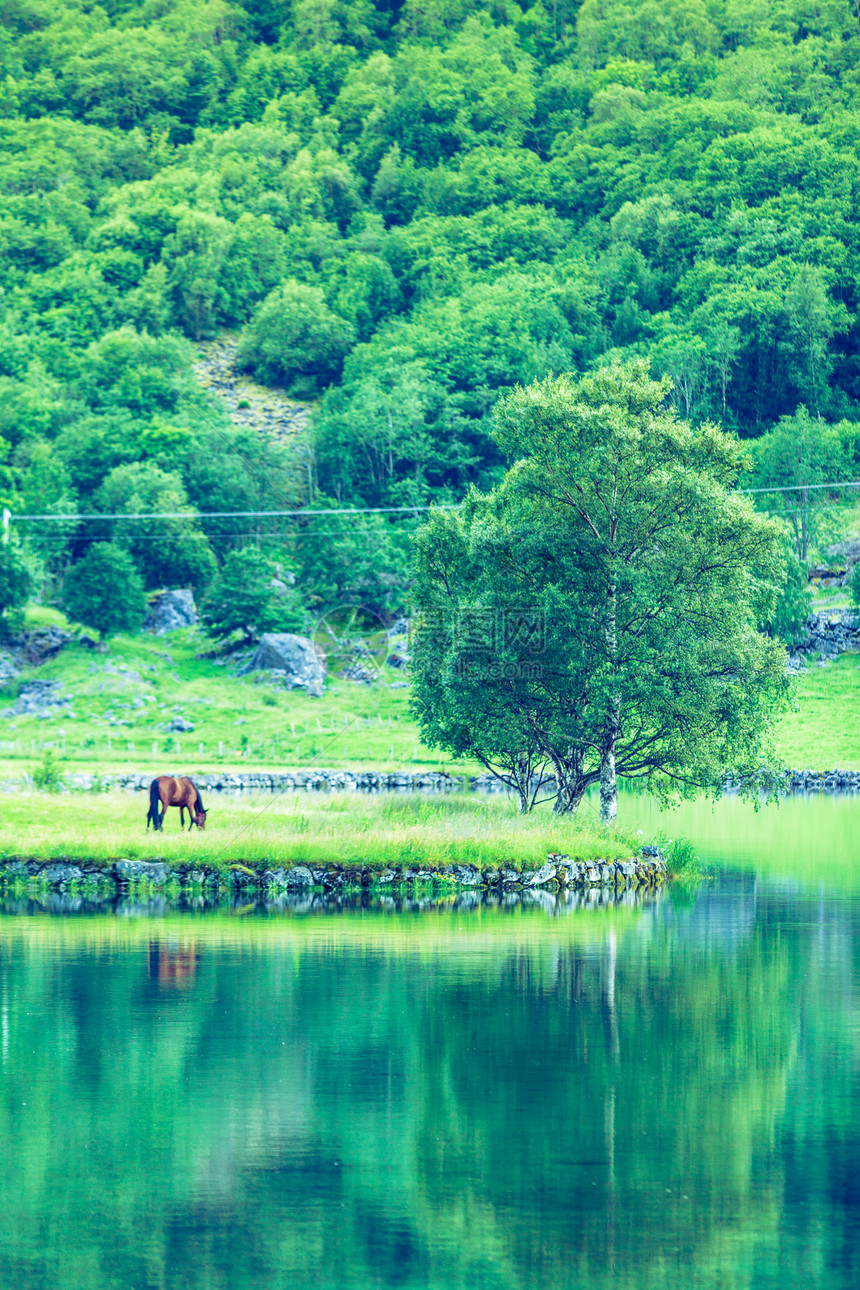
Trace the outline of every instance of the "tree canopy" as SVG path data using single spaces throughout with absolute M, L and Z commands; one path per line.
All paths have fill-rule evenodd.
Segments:
M 859 29 L 853 0 L 765 0 L 751 7 L 705 1 L 557 0 L 550 6 L 523 0 L 356 0 L 217 0 L 160 5 L 14 0 L 0 16 L 0 212 L 2 319 L 0 326 L 0 462 L 12 512 L 33 512 L 34 471 L 51 482 L 55 510 L 87 514 L 112 471 L 144 462 L 176 476 L 194 510 L 282 509 L 322 496 L 342 505 L 405 506 L 461 500 L 470 486 L 493 488 L 506 466 L 492 431 L 493 405 L 516 385 L 647 356 L 682 417 L 695 427 L 713 420 L 745 439 L 763 440 L 806 415 L 815 436 L 841 438 L 856 471 L 860 389 L 860 169 L 857 122 Z M 305 445 L 309 489 L 282 467 L 244 481 L 242 432 L 192 374 L 197 346 L 228 328 L 248 373 L 314 402 Z M 59 522 L 38 535 L 40 559 L 54 583 L 104 532 Z M 198 526 L 219 563 L 252 535 L 210 520 Z M 269 557 L 295 559 L 295 532 L 256 536 Z M 140 546 L 132 555 L 151 586 Z M 300 592 L 318 603 L 321 585 Z
M 491 495 L 472 494 L 459 513 L 436 513 L 418 539 L 417 596 L 424 615 L 416 640 L 414 709 L 429 744 L 476 757 L 520 792 L 522 806 L 530 806 L 529 787 L 551 772 L 556 785 L 556 810 L 575 809 L 589 785 L 599 783 L 602 819 L 613 820 L 617 807 L 616 775 L 644 779 L 659 793 L 720 789 L 728 773 L 753 789 L 775 768 L 770 735 L 787 693 L 783 647 L 757 632 L 758 621 L 771 608 L 783 558 L 782 530 L 734 489 L 745 462 L 740 442 L 712 425 L 693 428 L 666 405 L 669 380 L 653 381 L 641 360 L 581 378 L 550 378 L 516 390 L 498 405 L 496 438 L 515 463 Z
M 23 606 L 33 590 L 34 578 L 23 553 L 17 543 L 10 541 L 0 543 L 0 622 L 4 628 L 7 624 L 9 611 L 19 609 Z
M 240 631 L 243 642 L 255 640 L 266 631 L 297 631 L 305 625 L 301 601 L 293 589 L 276 577 L 276 568 L 255 546 L 230 551 L 204 605 L 204 620 L 210 633 L 217 639 L 226 639 Z
M 137 630 L 142 623 L 146 608 L 142 581 L 130 557 L 120 548 L 106 541 L 92 545 L 86 555 L 71 568 L 66 577 L 63 593 L 63 607 L 70 618 L 98 631 L 103 641 L 119 632 Z

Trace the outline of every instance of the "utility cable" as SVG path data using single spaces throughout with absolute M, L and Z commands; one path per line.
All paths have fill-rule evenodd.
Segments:
M 837 481 L 813 484 L 802 484 L 787 486 L 772 486 L 753 488 L 742 488 L 735 491 L 746 494 L 765 493 L 779 493 L 797 491 L 808 491 L 824 489 L 849 488 L 853 487 L 860 488 L 860 481 L 850 481 L 838 482 Z
M 390 514 L 401 513 L 410 514 L 437 509 L 458 509 L 456 504 L 442 504 L 397 507 L 331 508 L 306 508 L 286 510 L 198 511 L 135 513 L 67 513 L 39 514 L 32 513 L 12 514 L 11 518 L 17 521 L 57 521 L 181 519 L 196 520 L 203 518 L 244 518 L 337 516 L 371 514 Z
M 274 510 L 208 511 L 110 513 L 12 513 L 11 518 L 17 521 L 56 521 L 181 519 L 192 520 L 207 518 L 262 518 L 275 517 L 312 518 L 316 516 L 342 516 L 372 514 L 401 514 L 412 515 L 433 510 L 456 510 L 461 505 L 454 503 L 436 503 L 395 507 L 305 508 Z M 843 488 L 860 488 L 860 481 L 832 482 L 825 483 L 736 489 L 740 494 L 782 493 Z

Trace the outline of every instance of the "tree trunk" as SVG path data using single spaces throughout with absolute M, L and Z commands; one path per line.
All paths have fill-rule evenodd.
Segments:
M 607 720 L 604 745 L 601 756 L 600 775 L 600 819 L 603 824 L 612 824 L 617 816 L 616 747 L 620 722 L 620 699 L 614 695 Z
M 802 561 L 806 562 L 808 554 L 810 536 L 809 531 L 809 493 L 807 489 L 803 487 L 800 498 L 801 539 L 800 543 L 801 547 L 800 557 Z
M 620 716 L 621 700 L 616 689 L 610 696 L 605 720 L 603 746 L 601 752 L 600 779 L 600 819 L 603 824 L 611 824 L 616 820 L 617 812 L 616 750 L 620 726 Z M 617 646 L 616 613 L 617 587 L 613 576 L 607 595 L 607 612 L 605 634 L 608 664 L 612 673 L 617 674 Z
M 530 813 L 532 806 L 531 790 L 532 768 L 531 758 L 525 753 L 520 755 L 517 765 L 513 772 L 512 776 L 518 796 L 518 813 L 523 814 Z
M 576 812 L 584 795 L 583 770 L 584 754 L 578 749 L 568 753 L 567 758 L 554 757 L 553 761 L 556 783 L 556 797 L 553 807 L 553 814 L 564 814 Z

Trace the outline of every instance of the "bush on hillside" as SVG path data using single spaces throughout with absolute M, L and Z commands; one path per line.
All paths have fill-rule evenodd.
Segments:
M 237 632 L 242 632 L 245 641 L 251 642 L 268 631 L 301 632 L 305 625 L 305 613 L 299 594 L 292 588 L 286 586 L 277 579 L 274 564 L 255 548 L 250 547 L 230 552 L 220 573 L 214 581 L 202 610 L 203 621 L 209 634 L 215 638 L 225 640 Z
M 7 625 L 10 612 L 22 607 L 32 592 L 34 580 L 31 571 L 17 542 L 12 540 L 6 543 L 0 543 L 0 627 Z
M 244 333 L 239 350 L 239 361 L 266 383 L 285 386 L 298 396 L 313 396 L 340 376 L 343 360 L 353 341 L 353 330 L 347 322 L 328 308 L 321 289 L 289 280 L 268 295 L 255 312 Z
M 771 619 L 763 626 L 770 636 L 781 638 L 789 648 L 800 643 L 806 635 L 808 618 L 812 610 L 813 593 L 809 585 L 807 564 L 796 556 L 793 549 L 793 543 L 789 540 L 787 544 L 785 581 L 778 591 Z
M 860 562 L 854 565 L 849 581 L 849 585 L 852 603 L 855 605 L 860 605 Z
M 142 580 L 130 556 L 112 543 L 97 543 L 91 547 L 83 559 L 73 566 L 66 576 L 63 592 L 63 608 L 69 618 L 97 631 L 103 641 L 117 632 L 137 630 L 143 621 L 146 605 Z
M 216 561 L 195 513 L 188 503 L 186 491 L 178 474 L 163 470 L 149 462 L 136 462 L 115 467 L 104 481 L 97 497 L 97 503 L 105 512 L 123 517 L 112 521 L 111 536 L 114 543 L 129 553 L 148 590 L 164 586 L 192 586 L 196 591 L 206 586 L 215 574 Z

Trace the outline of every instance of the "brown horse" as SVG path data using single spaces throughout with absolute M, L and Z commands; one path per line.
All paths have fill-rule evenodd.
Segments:
M 175 778 L 168 776 L 160 776 L 152 781 L 150 787 L 150 806 L 147 818 L 147 830 L 151 822 L 155 831 L 162 831 L 164 818 L 168 806 L 178 806 L 180 810 L 181 829 L 184 828 L 184 811 L 187 807 L 189 814 L 189 831 L 195 823 L 200 830 L 205 828 L 206 812 L 199 791 L 188 777 Z

